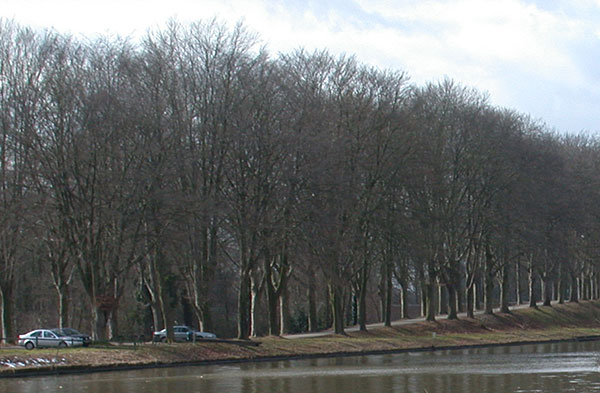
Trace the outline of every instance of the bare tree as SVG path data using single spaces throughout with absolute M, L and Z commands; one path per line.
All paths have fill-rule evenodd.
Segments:
M 31 235 L 31 219 L 28 215 L 37 199 L 32 191 L 31 169 L 37 168 L 29 148 L 29 136 L 36 131 L 36 118 L 42 104 L 41 90 L 42 76 L 46 67 L 47 51 L 44 39 L 37 37 L 32 30 L 18 26 L 14 23 L 0 19 L 0 325 L 0 334 L 3 340 L 14 338 L 14 311 L 15 287 L 18 271 L 25 271 L 26 261 L 25 256 L 27 240 Z

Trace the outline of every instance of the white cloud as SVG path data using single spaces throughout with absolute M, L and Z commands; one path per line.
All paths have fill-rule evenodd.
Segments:
M 440 79 L 445 76 L 490 93 L 494 102 L 528 112 L 551 121 L 560 114 L 548 111 L 549 115 L 543 112 L 549 96 L 559 101 L 564 96 L 563 109 L 570 105 L 567 101 L 579 96 L 598 98 L 597 87 L 600 82 L 592 59 L 600 56 L 600 0 L 559 0 L 551 2 L 544 0 L 358 0 L 332 3 L 294 0 L 103 0 L 0 0 L 0 17 L 13 17 L 20 23 L 36 27 L 54 27 L 59 30 L 90 35 L 107 32 L 138 36 L 150 28 L 163 25 L 168 18 L 175 17 L 182 23 L 215 18 L 232 25 L 243 19 L 250 31 L 256 32 L 271 52 L 288 51 L 300 47 L 310 50 L 327 48 L 331 53 L 355 54 L 361 62 L 406 71 L 416 83 Z M 594 113 L 587 118 L 599 118 Z M 599 129 L 588 126 L 577 128 Z
M 358 0 L 362 7 L 367 12 L 379 14 L 389 22 L 397 26 L 400 34 L 414 35 L 418 31 L 416 38 L 423 33 L 440 41 L 440 46 L 447 48 L 445 52 L 454 52 L 455 59 L 467 58 L 472 61 L 487 62 L 510 62 L 520 67 L 524 66 L 553 74 L 556 70 L 574 72 L 573 67 L 562 48 L 564 42 L 574 35 L 581 35 L 581 29 L 577 24 L 568 19 L 543 11 L 532 5 L 527 5 L 517 0 L 495 1 L 466 0 L 452 1 L 428 1 L 411 3 L 411 6 L 401 8 L 393 7 L 389 1 L 372 1 Z M 406 29 L 406 24 L 412 28 Z
M 548 90 L 551 85 L 559 98 L 563 90 L 589 89 L 590 81 L 573 53 L 572 45 L 587 39 L 597 31 L 597 22 L 569 16 L 563 12 L 544 10 L 529 2 L 514 0 L 454 0 L 434 0 L 403 2 L 401 8 L 397 2 L 382 0 L 356 0 L 366 13 L 379 16 L 381 20 L 379 27 L 373 30 L 380 30 L 379 51 L 385 54 L 387 46 L 397 60 L 418 82 L 429 81 L 448 76 L 461 82 L 490 93 L 494 102 L 511 107 L 520 107 L 526 89 L 534 92 L 527 97 L 535 96 L 535 91 Z M 575 15 L 581 11 L 571 9 Z M 538 101 L 542 102 L 545 98 L 541 96 Z

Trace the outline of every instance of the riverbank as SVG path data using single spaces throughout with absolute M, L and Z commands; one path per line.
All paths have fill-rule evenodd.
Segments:
M 268 337 L 252 340 L 253 345 L 235 340 L 212 342 L 208 340 L 195 343 L 172 344 L 104 345 L 85 348 L 49 349 L 27 351 L 20 348 L 0 348 L 0 377 L 99 371 L 198 364 L 211 364 L 246 361 L 278 360 L 282 359 L 388 353 L 395 352 L 434 350 L 495 345 L 509 345 L 555 341 L 600 339 L 600 301 L 586 301 L 578 303 L 515 310 L 509 314 L 480 315 L 473 319 L 447 320 L 442 317 L 435 322 L 418 322 L 398 326 L 374 328 L 366 332 L 349 332 L 346 336 L 328 335 L 320 337 L 291 339 L 278 337 Z

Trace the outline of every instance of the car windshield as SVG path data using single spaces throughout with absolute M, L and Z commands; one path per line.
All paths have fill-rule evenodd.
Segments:
M 70 328 L 63 328 L 62 331 L 65 335 L 77 335 L 81 334 L 81 333 L 74 329 Z
M 52 332 L 58 336 L 62 336 L 60 337 L 66 336 L 66 334 L 64 334 L 64 332 L 59 329 L 53 329 Z

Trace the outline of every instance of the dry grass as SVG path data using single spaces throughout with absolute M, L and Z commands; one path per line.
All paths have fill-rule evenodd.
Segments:
M 258 338 L 259 346 L 238 345 L 234 343 L 204 341 L 193 344 L 146 344 L 135 346 L 103 346 L 62 350 L 50 349 L 28 351 L 18 348 L 7 348 L 0 350 L 0 373 L 7 375 L 17 372 L 41 370 L 91 370 L 101 368 L 174 364 L 184 364 L 248 359 L 371 353 L 386 351 L 398 351 L 422 348 L 433 348 L 574 339 L 578 337 L 600 335 L 600 302 L 581 302 L 581 303 L 517 310 L 510 314 L 481 315 L 474 319 L 449 320 L 439 319 L 435 322 L 420 322 L 408 325 L 373 329 L 367 332 L 353 332 L 343 336 L 330 335 L 316 338 L 293 339 L 277 337 Z

